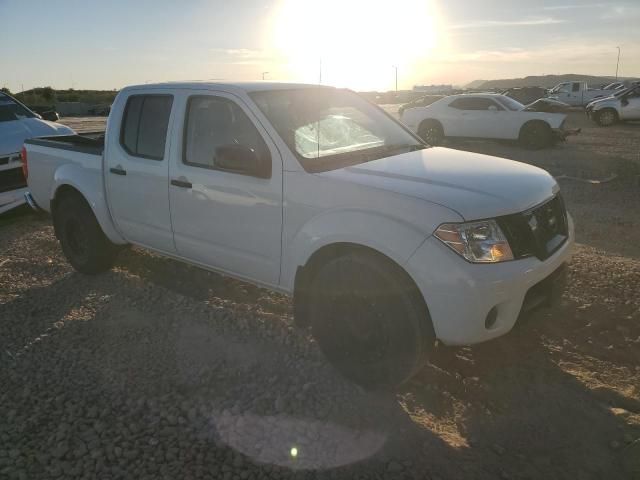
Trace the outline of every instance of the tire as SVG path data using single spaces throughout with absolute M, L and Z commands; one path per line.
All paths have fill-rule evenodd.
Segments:
M 442 125 L 438 121 L 429 119 L 431 120 L 424 120 L 420 125 L 418 131 L 418 135 L 426 142 L 430 145 L 434 146 L 441 145 L 443 142 L 445 137 Z
M 601 126 L 606 127 L 613 125 L 618 122 L 618 115 L 616 110 L 609 108 L 605 108 L 604 110 L 598 111 L 596 115 L 596 119 L 597 123 Z
M 424 365 L 429 351 L 433 348 L 435 337 L 430 317 L 421 295 L 406 273 L 388 259 L 363 251 L 354 251 L 330 260 L 318 269 L 310 282 L 308 315 L 314 336 L 325 356 L 346 378 L 368 388 L 383 388 L 396 387 L 409 379 Z
M 550 127 L 546 122 L 540 121 L 531 121 L 522 126 L 519 136 L 519 141 L 524 148 L 535 150 L 545 148 L 553 144 L 553 135 Z
M 64 255 L 75 270 L 84 274 L 96 274 L 108 270 L 113 266 L 119 250 L 118 246 L 109 241 L 103 232 L 90 207 L 82 196 L 78 194 L 67 193 L 61 199 L 56 202 L 53 218 L 55 231 L 61 245 Z

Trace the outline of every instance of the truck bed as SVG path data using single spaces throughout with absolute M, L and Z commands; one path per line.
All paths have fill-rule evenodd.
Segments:
M 102 155 L 104 148 L 104 132 L 92 132 L 79 135 L 71 135 L 57 136 L 41 137 L 25 140 L 25 144 L 37 145 L 46 147 L 66 150 L 100 156 Z

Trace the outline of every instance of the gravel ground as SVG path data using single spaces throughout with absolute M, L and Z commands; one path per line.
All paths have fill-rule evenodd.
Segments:
M 525 153 L 513 146 L 481 141 L 451 146 L 496 154 L 549 167 L 577 171 L 571 159 L 583 159 L 584 175 L 595 176 L 611 171 L 627 174 L 603 186 L 563 180 L 565 196 L 578 225 L 578 245 L 570 269 L 569 287 L 559 307 L 534 314 L 504 338 L 471 348 L 438 348 L 427 367 L 407 386 L 394 393 L 367 392 L 342 379 L 327 365 L 307 331 L 293 328 L 290 301 L 285 297 L 136 249 L 126 250 L 113 271 L 90 278 L 73 272 L 63 258 L 48 220 L 21 210 L 0 220 L 0 478 L 19 479 L 53 478 L 246 479 L 270 478 L 547 479 L 640 479 L 640 255 L 639 190 L 635 183 L 632 148 L 640 141 L 640 127 L 629 125 L 606 130 L 607 139 L 618 137 L 632 146 L 618 147 L 624 154 L 591 152 L 589 134 L 552 150 Z

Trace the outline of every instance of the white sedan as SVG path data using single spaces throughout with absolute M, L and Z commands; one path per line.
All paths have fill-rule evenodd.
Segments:
M 518 140 L 527 148 L 543 148 L 552 144 L 558 139 L 564 139 L 570 132 L 562 129 L 567 115 L 560 113 L 552 113 L 536 111 L 534 105 L 527 107 L 507 96 L 499 94 L 485 93 L 481 94 L 464 94 L 448 96 L 425 107 L 412 108 L 404 111 L 400 120 L 430 144 L 439 145 L 445 137 L 462 137 Z

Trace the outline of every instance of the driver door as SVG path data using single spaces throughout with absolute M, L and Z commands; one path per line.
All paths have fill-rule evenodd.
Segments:
M 626 120 L 636 120 L 640 119 L 640 87 L 637 88 L 625 96 L 625 98 L 621 99 L 621 119 Z
M 173 151 L 169 172 L 169 193 L 174 239 L 178 254 L 191 261 L 259 283 L 274 286 L 278 284 L 280 269 L 282 214 L 282 159 L 271 139 L 245 104 L 235 96 L 222 92 L 186 91 L 177 109 L 181 117 L 176 123 L 183 126 Z M 258 178 L 245 173 L 219 170 L 215 163 L 216 148 L 231 145 L 248 147 L 271 162 L 271 178 Z

